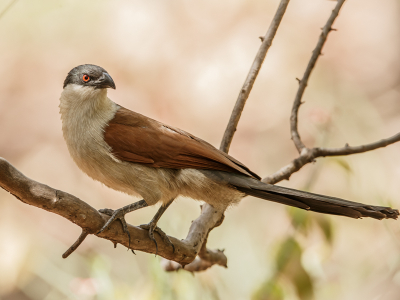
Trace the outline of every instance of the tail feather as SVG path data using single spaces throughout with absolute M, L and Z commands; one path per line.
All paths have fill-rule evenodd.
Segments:
M 399 215 L 399 210 L 388 207 L 375 206 L 344 200 L 339 198 L 321 195 L 297 190 L 269 184 L 257 180 L 240 174 L 236 174 L 220 171 L 216 171 L 202 170 L 202 173 L 206 176 L 222 183 L 228 184 L 247 195 L 254 196 L 259 198 L 284 204 L 304 209 L 327 214 L 340 215 L 355 218 L 369 217 L 377 219 L 391 218 L 396 220 Z

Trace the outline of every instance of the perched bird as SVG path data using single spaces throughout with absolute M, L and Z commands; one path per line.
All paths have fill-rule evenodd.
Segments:
M 68 74 L 65 80 L 60 100 L 60 108 L 63 134 L 71 156 L 80 169 L 92 178 L 116 190 L 144 199 L 116 210 L 107 209 L 99 210 L 112 216 L 100 231 L 104 231 L 114 220 L 119 219 L 128 234 L 124 217 L 126 213 L 161 202 L 161 207 L 149 224 L 141 226 L 148 229 L 150 238 L 154 241 L 154 231 L 158 232 L 164 240 L 169 241 L 165 234 L 157 227 L 157 222 L 173 200 L 179 196 L 183 196 L 198 200 L 202 200 L 218 209 L 224 209 L 249 195 L 315 212 L 345 216 L 354 218 L 369 217 L 378 219 L 389 218 L 397 219 L 399 211 L 390 208 L 363 204 L 264 183 L 260 181 L 260 177 L 244 165 L 229 155 L 217 149 L 210 144 L 182 130 L 162 123 L 127 109 L 111 101 L 107 96 L 107 88 L 116 88 L 113 80 L 106 70 L 98 66 L 88 64 L 75 67 Z

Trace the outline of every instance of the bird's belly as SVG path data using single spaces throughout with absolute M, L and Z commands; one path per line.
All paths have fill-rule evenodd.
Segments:
M 133 196 L 141 196 L 146 201 L 148 205 L 152 205 L 158 202 L 168 202 L 172 199 L 177 197 L 176 186 L 173 185 L 175 174 L 174 170 L 156 168 L 148 167 L 142 164 L 120 161 L 108 155 L 106 156 L 93 156 L 88 160 L 81 161 L 76 160 L 77 165 L 88 175 L 92 178 L 115 190 L 123 192 Z

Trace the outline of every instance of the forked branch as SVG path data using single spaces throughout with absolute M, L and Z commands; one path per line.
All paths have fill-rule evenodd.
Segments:
M 341 156 L 362 153 L 374 150 L 380 148 L 385 147 L 389 145 L 400 141 L 400 133 L 399 133 L 389 138 L 385 139 L 372 143 L 364 145 L 351 147 L 347 144 L 342 148 L 319 148 L 317 147 L 309 149 L 304 147 L 300 155 L 300 156 L 273 174 L 262 179 L 262 181 L 270 184 L 274 184 L 283 180 L 288 180 L 292 174 L 298 171 L 305 165 L 314 161 L 317 157 L 336 156 Z
M 299 80 L 299 87 L 295 97 L 290 118 L 291 132 L 292 139 L 300 155 L 290 163 L 271 175 L 264 178 L 262 181 L 267 183 L 274 184 L 283 180 L 288 180 L 292 174 L 298 171 L 305 165 L 314 161 L 318 157 L 350 155 L 374 150 L 394 143 L 400 141 L 400 133 L 388 138 L 370 144 L 352 147 L 347 144 L 342 148 L 320 148 L 316 147 L 311 149 L 307 148 L 301 140 L 298 130 L 298 114 L 299 108 L 302 103 L 302 98 L 310 76 L 313 69 L 321 53 L 323 47 L 327 39 L 329 32 L 333 30 L 332 26 L 339 12 L 345 1 L 346 0 L 339 0 L 336 5 L 322 31 L 316 46 L 309 61 L 303 76 L 301 80 Z

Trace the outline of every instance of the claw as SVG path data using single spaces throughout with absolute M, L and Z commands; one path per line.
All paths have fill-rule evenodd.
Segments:
M 156 251 L 155 255 L 157 255 L 158 251 L 158 245 L 154 237 L 153 231 L 154 233 L 154 227 L 153 229 L 150 223 L 148 224 L 143 224 L 138 226 L 141 228 L 149 231 L 149 235 L 150 239 L 154 242 L 156 247 Z
M 123 230 L 128 236 L 129 240 L 128 249 L 130 248 L 131 238 L 130 234 L 128 230 L 127 224 L 124 218 L 125 213 L 124 215 L 123 209 L 111 210 L 113 209 L 101 209 L 98 211 L 107 215 L 111 216 L 111 217 L 105 224 L 97 233 L 98 234 L 102 233 L 105 229 L 107 229 L 114 220 L 118 219 L 121 223 Z
M 141 228 L 149 231 L 149 235 L 150 239 L 154 242 L 156 247 L 156 251 L 155 255 L 157 255 L 158 251 L 158 245 L 155 238 L 154 237 L 154 232 L 157 232 L 165 243 L 169 244 L 173 249 L 173 254 L 175 251 L 175 247 L 166 234 L 158 227 L 157 227 L 156 223 L 151 222 L 148 224 L 143 224 L 139 226 Z

